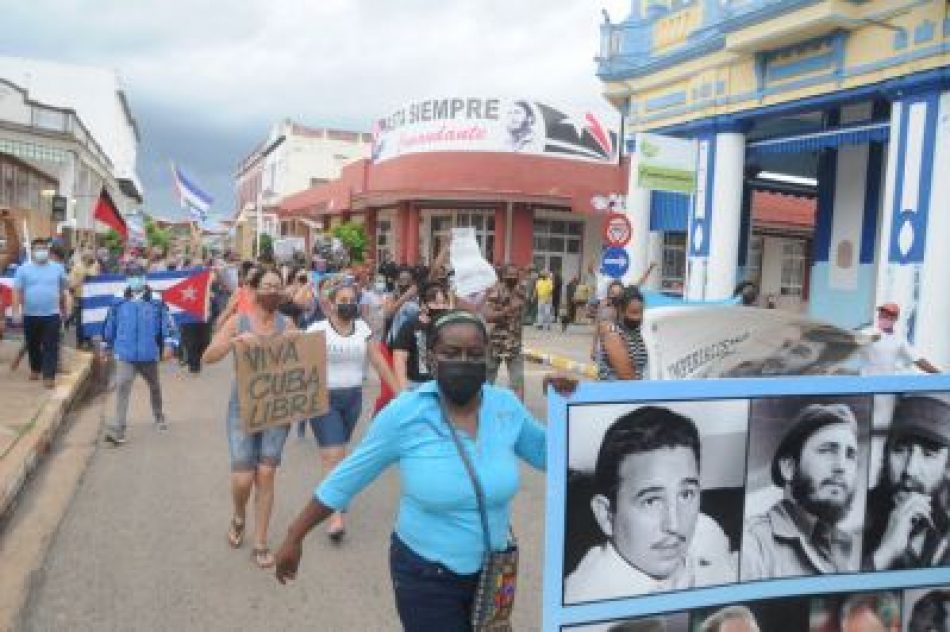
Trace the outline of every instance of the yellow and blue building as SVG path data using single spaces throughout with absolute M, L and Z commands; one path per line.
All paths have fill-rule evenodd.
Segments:
M 627 132 L 650 131 L 698 140 L 696 198 L 642 190 L 631 180 L 627 206 L 635 221 L 631 277 L 636 278 L 652 262 L 661 263 L 663 233 L 686 231 L 687 295 L 691 298 L 717 299 L 727 296 L 750 269 L 751 193 L 760 188 L 810 189 L 817 200 L 817 214 L 810 256 L 808 310 L 811 315 L 851 328 L 871 322 L 875 305 L 892 300 L 903 306 L 902 321 L 910 337 L 932 360 L 950 368 L 950 2 L 946 0 L 633 0 L 629 15 L 621 23 L 604 22 L 597 70 L 607 97 L 624 115 Z M 794 175 L 767 180 L 762 174 Z

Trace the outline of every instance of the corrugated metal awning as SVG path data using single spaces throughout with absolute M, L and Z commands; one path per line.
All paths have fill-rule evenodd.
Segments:
M 687 231 L 689 212 L 689 200 L 690 196 L 686 194 L 655 190 L 651 192 L 650 231 L 683 232 Z
M 844 145 L 860 145 L 872 142 L 887 142 L 889 138 L 890 122 L 880 122 L 846 127 L 825 131 L 751 142 L 747 144 L 747 155 L 785 153 L 800 153 L 838 147 Z

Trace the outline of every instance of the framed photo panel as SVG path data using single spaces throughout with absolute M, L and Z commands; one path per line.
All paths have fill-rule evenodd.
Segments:
M 950 536 L 950 376 L 898 376 L 892 377 L 834 377 L 585 383 L 568 400 L 553 394 L 549 401 L 547 504 L 544 592 L 544 630 L 713 632 L 732 629 L 832 632 L 849 629 L 916 630 L 914 621 L 950 616 Z

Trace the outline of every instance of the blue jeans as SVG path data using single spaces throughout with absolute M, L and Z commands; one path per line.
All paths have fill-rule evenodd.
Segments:
M 281 462 L 283 447 L 290 429 L 289 426 L 282 426 L 272 427 L 257 433 L 247 434 L 242 430 L 237 395 L 236 391 L 232 391 L 232 396 L 229 402 L 226 425 L 232 472 L 253 472 L 261 465 L 273 467 L 278 467 Z
M 58 314 L 48 316 L 24 316 L 23 321 L 25 339 L 28 350 L 28 355 L 31 373 L 41 373 L 44 380 L 54 380 L 58 365 L 59 355 L 61 318 Z
M 391 538 L 390 557 L 390 567 L 397 610 L 405 632 L 472 632 L 471 615 L 479 574 L 458 575 L 440 563 L 429 561 L 419 556 L 401 541 L 394 533 Z
M 310 422 L 314 434 L 321 447 L 334 447 L 345 446 L 349 441 L 360 416 L 362 407 L 362 387 L 329 389 L 329 411 L 324 415 L 312 418 Z

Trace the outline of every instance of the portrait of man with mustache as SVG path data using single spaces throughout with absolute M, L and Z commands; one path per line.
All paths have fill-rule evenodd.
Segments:
M 700 476 L 701 453 L 700 436 L 694 421 L 663 406 L 643 406 L 618 418 L 607 430 L 600 445 L 594 472 L 594 493 L 589 506 L 606 541 L 589 549 L 564 582 L 565 603 L 611 599 L 737 581 L 737 571 L 730 554 L 728 538 L 716 521 L 700 512 L 701 491 Z
M 742 581 L 857 571 L 860 565 L 860 544 L 854 536 L 838 527 L 850 512 L 855 497 L 859 457 L 857 419 L 849 405 L 812 403 L 803 407 L 793 419 L 774 453 L 770 465 L 771 482 L 782 490 L 782 498 L 766 512 L 749 518 L 745 526 L 740 576 Z
M 887 570 L 934 567 L 950 565 L 950 436 L 950 401 L 945 394 L 916 394 L 902 396 L 896 405 L 884 449 L 884 460 L 878 485 L 869 492 L 862 565 L 865 570 Z

